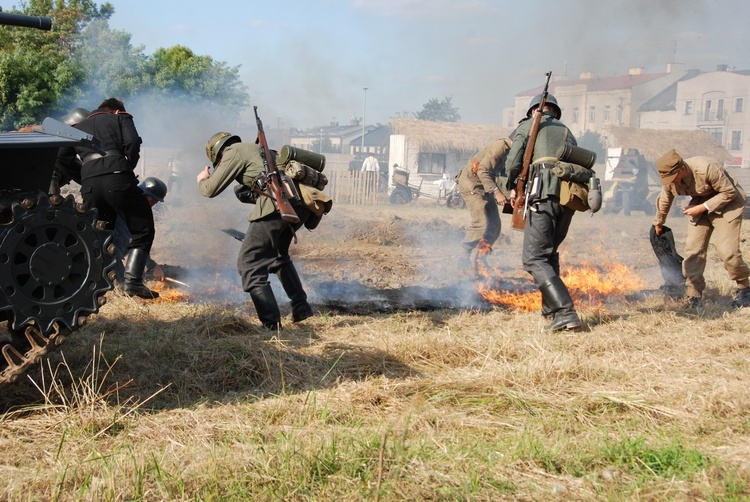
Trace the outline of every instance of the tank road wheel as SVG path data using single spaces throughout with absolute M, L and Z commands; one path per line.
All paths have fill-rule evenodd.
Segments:
M 6 320 L 10 336 L 0 337 L 0 386 L 13 380 L 29 366 L 33 357 L 25 357 L 23 348 L 31 349 L 26 355 L 46 353 L 49 343 L 60 343 L 64 338 L 57 335 L 76 329 L 84 316 L 97 312 L 105 300 L 102 296 L 114 286 L 107 274 L 115 265 L 114 255 L 108 249 L 113 234 L 97 222 L 96 210 L 79 212 L 72 196 L 62 199 L 50 199 L 40 193 L 35 204 L 12 202 L 12 219 L 0 226 L 0 320 Z
M 410 190 L 402 187 L 396 187 L 390 196 L 390 204 L 403 205 L 409 203 L 412 199 L 412 194 Z

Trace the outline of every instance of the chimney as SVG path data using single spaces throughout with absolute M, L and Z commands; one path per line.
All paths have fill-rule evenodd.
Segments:
M 685 68 L 685 67 L 684 63 L 668 63 L 667 66 L 667 70 L 666 68 L 667 73 L 672 73 L 683 72 Z
M 643 71 L 644 71 L 643 67 L 632 67 L 628 69 L 628 75 L 630 76 L 634 76 L 643 75 Z

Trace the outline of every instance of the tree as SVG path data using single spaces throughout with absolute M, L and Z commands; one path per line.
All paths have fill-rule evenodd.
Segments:
M 61 116 L 75 106 L 92 106 L 91 97 L 95 96 L 97 100 L 114 96 L 126 100 L 139 96 L 144 103 L 148 101 L 166 104 L 173 102 L 206 104 L 216 113 L 238 115 L 250 99 L 239 77 L 239 67 L 231 67 L 208 56 L 198 56 L 185 46 L 158 49 L 152 56 L 144 55 L 142 47 L 132 47 L 130 33 L 110 29 L 107 21 L 114 11 L 112 4 L 106 3 L 100 7 L 90 0 L 30 0 L 22 14 L 47 16 L 53 19 L 52 32 L 18 27 L 0 30 L 0 129 L 15 129 L 22 125 L 40 122 L 46 115 Z
M 422 120 L 434 121 L 455 122 L 460 121 L 460 116 L 458 113 L 458 109 L 452 105 L 452 97 L 447 97 L 442 100 L 438 100 L 437 98 L 433 98 L 423 105 L 423 109 L 416 114 L 416 118 Z
M 607 158 L 601 135 L 598 133 L 593 131 L 587 130 L 580 138 L 577 142 L 580 147 L 585 148 L 595 153 L 598 159 L 602 161 Z

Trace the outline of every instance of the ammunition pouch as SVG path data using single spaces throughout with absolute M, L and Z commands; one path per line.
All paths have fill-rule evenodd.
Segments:
M 586 211 L 590 208 L 588 200 L 589 190 L 587 185 L 568 180 L 561 180 L 560 193 L 559 198 L 562 205 L 576 211 Z
M 242 184 L 234 186 L 234 192 L 237 199 L 242 203 L 255 204 L 259 196 L 257 192 L 250 187 Z
M 323 215 L 329 213 L 332 207 L 332 201 L 330 197 L 320 190 L 314 187 L 299 183 L 299 190 L 303 204 L 309 210 L 311 214 L 305 223 L 307 229 L 312 230 L 317 227 Z

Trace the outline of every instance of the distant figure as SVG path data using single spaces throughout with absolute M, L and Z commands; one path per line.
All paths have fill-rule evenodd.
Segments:
M 380 169 L 379 164 L 373 153 L 370 153 L 364 161 L 362 166 L 361 171 L 366 172 L 378 172 L 379 174 Z
M 170 175 L 168 179 L 167 186 L 169 192 L 176 196 L 180 194 L 181 188 L 181 184 L 182 180 L 181 176 L 180 167 L 181 162 L 175 158 L 168 158 L 168 167 L 170 171 Z

